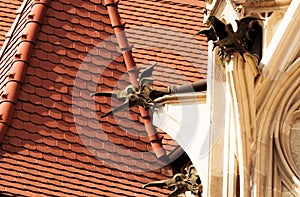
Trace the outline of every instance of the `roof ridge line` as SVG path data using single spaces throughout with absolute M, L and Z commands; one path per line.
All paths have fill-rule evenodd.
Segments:
M 136 68 L 136 64 L 133 58 L 131 50 L 131 46 L 129 45 L 125 31 L 124 32 L 125 22 L 121 18 L 119 14 L 118 7 L 119 0 L 104 0 L 103 4 L 107 9 L 108 14 L 117 39 L 118 43 L 123 55 L 124 60 L 127 70 L 130 70 Z M 147 134 L 150 139 L 150 143 L 157 157 L 158 158 L 162 158 L 166 156 L 166 152 L 162 145 L 162 138 L 158 134 L 151 120 L 151 114 L 146 110 L 143 107 L 139 106 L 139 110 L 143 120 Z M 134 72 L 129 72 L 129 77 L 131 84 L 136 87 L 140 87 L 138 80 L 138 73 Z M 130 50 L 124 50 L 128 48 Z
M 21 39 L 15 55 L 14 56 L 14 60 L 7 76 L 6 83 L 3 89 L 3 92 L 0 99 L 0 144 L 5 136 L 6 129 L 7 130 L 11 123 L 16 103 L 17 102 L 21 86 L 24 80 L 26 69 L 31 57 L 32 50 L 38 34 L 40 30 L 41 23 L 44 17 L 47 7 L 49 0 L 34 0 L 29 14 L 28 15 L 24 28 L 19 39 Z M 17 23 L 11 28 L 17 27 Z M 27 2 L 23 4 L 25 8 L 27 3 Z
M 5 36 L 6 38 L 1 48 L 0 53 L 0 61 L 1 61 L 3 56 L 4 56 L 6 48 L 7 48 L 9 44 L 15 29 L 16 29 L 16 25 L 17 26 L 26 7 L 26 4 L 29 2 L 27 1 L 23 1 L 20 7 L 16 12 L 17 14 L 15 19 L 11 27 L 8 32 L 7 32 Z

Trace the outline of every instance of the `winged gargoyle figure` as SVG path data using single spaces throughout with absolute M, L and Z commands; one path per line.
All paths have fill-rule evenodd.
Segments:
M 180 173 L 179 173 L 177 174 L 176 174 L 170 179 L 158 181 L 153 182 L 143 185 L 142 188 L 151 187 L 159 187 L 161 188 L 167 185 L 168 189 L 173 189 L 172 193 L 167 196 L 170 197 L 175 197 L 187 191 L 187 186 L 185 182 L 186 177 L 184 174 Z
M 217 41 L 218 39 L 216 35 L 215 31 L 212 25 L 208 28 L 202 29 L 195 34 L 191 36 L 193 36 L 201 34 L 204 34 L 207 38 L 207 42 L 211 40 L 213 41 Z
M 102 115 L 101 118 L 105 117 L 109 115 L 127 108 L 130 108 L 136 106 L 141 106 L 145 108 L 145 109 L 149 109 L 149 107 L 153 105 L 153 100 L 157 98 L 165 95 L 170 93 L 167 91 L 161 91 L 153 90 L 152 87 L 152 81 L 153 83 L 152 75 L 154 67 L 157 65 L 156 63 L 151 66 L 143 71 L 139 76 L 140 87 L 135 87 L 132 85 L 127 86 L 124 91 L 114 92 L 100 92 L 92 93 L 91 96 L 105 96 L 115 98 L 123 102 L 121 105 Z
M 218 54 L 223 61 L 234 52 L 237 51 L 241 56 L 245 63 L 245 59 L 243 55 L 246 52 L 253 54 L 249 51 L 253 41 L 249 35 L 251 33 L 252 37 L 256 32 L 252 27 L 252 23 L 259 20 L 263 20 L 263 19 L 252 17 L 245 17 L 239 20 L 236 20 L 237 27 L 237 31 L 233 31 L 232 24 L 226 24 L 214 16 L 210 16 L 207 20 L 211 23 L 209 27 L 201 30 L 193 35 L 203 34 L 207 37 L 207 41 L 212 40 L 213 42 L 213 50 L 217 46 L 219 46 L 219 50 Z
M 191 191 L 193 195 L 201 196 L 202 192 L 202 187 L 201 180 L 194 165 L 190 165 L 186 168 L 187 174 L 187 180 L 186 178 L 187 186 L 187 190 Z
M 200 178 L 198 174 L 197 173 L 196 169 L 193 165 L 189 165 L 186 169 L 187 174 L 180 173 L 176 174 L 170 179 L 152 182 L 146 184 L 142 186 L 143 188 L 150 187 L 159 187 L 161 188 L 166 186 L 169 189 L 173 189 L 172 193 L 167 196 L 170 197 L 175 197 L 186 192 L 187 191 L 191 191 L 191 193 L 195 195 L 200 197 L 202 192 L 202 187 Z
M 240 39 L 237 36 L 235 32 L 234 32 L 231 24 L 227 24 L 229 25 L 226 25 L 225 30 L 227 33 L 227 37 L 221 40 L 213 42 L 214 46 L 219 46 L 221 51 L 221 53 L 219 54 L 226 55 L 233 51 L 237 51 L 241 56 L 244 62 L 245 62 L 245 59 L 243 55 L 247 51 L 244 46 Z
M 257 20 L 262 20 L 264 19 L 248 16 L 250 17 L 245 17 L 239 20 L 235 20 L 236 24 L 237 22 L 237 27 L 238 29 L 236 33 L 237 38 L 243 42 L 241 43 L 245 43 L 249 41 L 252 41 L 252 38 L 250 38 L 249 33 L 254 31 L 252 27 L 252 22 L 259 21 Z

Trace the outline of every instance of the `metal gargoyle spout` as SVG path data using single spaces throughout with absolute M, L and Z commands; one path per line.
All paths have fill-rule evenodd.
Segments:
M 152 182 L 147 184 L 143 185 L 143 188 L 150 187 L 158 187 L 163 188 L 161 187 L 167 186 L 168 189 L 173 189 L 172 193 L 167 196 L 170 197 L 175 197 L 187 191 L 187 186 L 185 182 L 183 181 L 186 179 L 186 175 L 182 174 L 183 173 L 179 173 L 175 175 L 174 174 L 173 178 L 165 180 Z
M 200 178 L 198 174 L 197 173 L 196 169 L 193 165 L 189 165 L 185 170 L 187 174 L 180 173 L 176 174 L 170 179 L 152 182 L 146 184 L 142 186 L 143 188 L 150 187 L 159 187 L 161 188 L 165 186 L 169 189 L 173 189 L 172 193 L 167 196 L 170 197 L 175 197 L 186 192 L 186 191 L 190 191 L 193 195 L 200 197 L 202 193 L 202 187 Z
M 124 91 L 114 92 L 100 92 L 92 93 L 91 96 L 103 96 L 115 98 L 123 102 L 121 105 L 102 115 L 101 118 L 105 117 L 109 115 L 127 108 L 129 108 L 137 106 L 141 106 L 147 110 L 148 109 L 155 104 L 153 104 L 153 101 L 157 98 L 170 93 L 166 91 L 161 91 L 153 90 L 152 87 L 152 81 L 153 83 L 152 75 L 154 67 L 157 65 L 156 63 L 151 66 L 143 71 L 139 76 L 140 87 L 137 87 L 137 88 L 132 85 L 127 86 Z

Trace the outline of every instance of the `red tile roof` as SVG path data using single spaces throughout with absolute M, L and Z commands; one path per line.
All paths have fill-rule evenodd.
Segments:
M 122 55 L 118 49 L 117 39 L 112 36 L 113 30 L 107 11 L 100 0 L 87 1 L 74 1 L 68 0 L 50 1 L 43 18 L 41 14 L 45 8 L 41 3 L 49 1 L 39 0 L 24 2 L 24 11 L 20 16 L 16 29 L 1 61 L 0 93 L 6 93 L 8 89 L 7 84 L 16 84 L 0 101 L 0 115 L 8 113 L 12 121 L 3 138 L 0 151 L 0 193 L 14 195 L 35 196 L 111 196 L 115 195 L 130 196 L 164 196 L 170 192 L 166 190 L 153 188 L 146 190 L 141 189 L 142 184 L 151 181 L 166 178 L 160 169 L 163 165 L 151 151 L 152 149 L 137 109 L 118 113 L 100 120 L 99 116 L 118 104 L 118 102 L 105 98 L 96 98 L 96 102 L 88 95 L 96 90 L 110 90 L 123 88 L 129 84 L 127 75 L 123 75 L 126 69 Z M 175 68 L 184 74 L 190 81 L 205 78 L 205 66 L 201 66 L 203 73 L 190 77 L 190 74 L 195 72 L 180 66 L 179 61 Z M 141 64 L 143 51 L 139 48 L 135 48 L 132 55 L 141 67 L 146 68 Z M 177 56 L 168 57 L 170 53 L 163 51 L 166 62 L 176 60 Z M 7 74 L 15 70 L 18 75 L 19 81 L 13 80 Z M 130 29 L 134 26 L 133 20 L 122 14 Z M 174 147 L 166 135 L 165 149 L 170 150 Z M 200 6 L 190 8 L 201 17 L 202 13 Z M 181 83 L 171 69 L 169 74 L 177 84 Z M 33 31 L 34 27 L 29 28 L 32 20 L 36 21 L 37 29 L 41 32 Z M 193 42 L 179 45 L 192 49 Z M 199 50 L 198 56 L 205 61 L 204 52 Z M 0 120 L 0 127 L 8 127 L 7 122 Z M 146 61 L 151 61 L 154 56 L 145 54 Z M 13 113 L 8 109 L 15 104 L 15 109 Z M 28 34 L 26 40 L 33 42 L 24 42 L 24 33 Z M 154 77 L 164 77 L 156 71 Z M 144 6 L 150 3 L 142 3 L 133 6 Z M 182 4 L 174 3 L 176 9 Z M 139 20 L 150 20 L 150 19 L 139 17 Z M 21 81 L 23 70 L 26 75 Z M 120 12 L 127 7 L 123 4 Z M 163 3 L 173 4 L 170 0 Z M 25 57 L 25 61 L 16 61 Z M 157 4 L 155 9 L 162 9 Z M 199 68 L 191 66 L 191 70 Z M 31 50 L 32 56 L 27 55 Z M 171 8 L 165 11 L 172 12 Z M 183 5 L 182 10 L 188 5 Z M 28 48 L 23 48 L 24 43 Z M 168 68 L 164 65 L 164 71 Z M 196 29 L 200 27 L 189 27 Z M 34 43 L 34 48 L 30 49 Z M 19 86 L 19 96 L 17 96 Z
M 119 10 L 121 17 L 126 23 L 126 31 L 129 42 L 134 46 L 132 51 L 135 61 L 140 68 L 145 68 L 155 61 L 158 65 L 153 73 L 154 83 L 157 87 L 164 87 L 172 85 L 180 85 L 200 80 L 206 78 L 207 70 L 206 64 L 207 60 L 207 43 L 205 38 L 199 36 L 192 38 L 191 35 L 195 34 L 200 28 L 204 27 L 203 22 L 203 9 L 205 5 L 204 1 L 194 0 L 183 1 L 179 0 L 142 0 L 138 1 L 132 0 L 126 0 L 119 3 Z M 161 131 L 164 136 L 163 142 L 165 150 L 172 150 L 177 144 L 167 135 Z
M 136 64 L 133 58 L 132 53 L 132 48 L 133 46 L 129 44 L 127 37 L 124 33 L 124 29 L 125 23 L 120 17 L 118 9 L 118 1 L 110 0 L 105 0 L 105 5 L 108 11 L 112 26 L 118 42 L 119 47 L 122 52 L 124 60 L 128 73 L 130 83 L 136 87 L 139 87 L 140 85 L 138 81 L 138 76 Z M 156 129 L 153 125 L 151 119 L 151 113 L 147 110 L 140 106 L 139 107 L 140 115 L 143 120 L 145 127 L 146 132 L 149 137 L 150 143 L 154 153 L 155 153 L 158 158 L 162 158 L 166 156 L 166 152 L 162 146 L 162 137 L 158 135 Z
M 206 64 L 206 58 L 207 42 L 201 37 L 190 38 L 194 34 L 203 26 L 203 7 L 205 7 L 205 3 L 201 1 L 196 1 L 146 0 L 136 1 L 130 0 L 121 1 L 119 6 L 122 19 L 127 23 L 126 29 L 129 40 L 134 46 L 133 53 L 137 65 L 143 68 L 151 62 L 155 62 L 160 63 L 156 70 L 160 73 L 153 73 L 158 78 L 159 82 L 167 85 L 176 84 L 182 84 L 195 81 L 206 78 L 207 71 Z M 168 73 L 168 78 L 161 77 L 160 72 Z
M 6 35 L 10 29 L 15 19 L 16 19 L 17 11 L 20 6 L 22 2 L 21 0 L 14 0 L 10 1 L 1 1 L 0 4 L 0 48 L 1 48 L 6 38 Z

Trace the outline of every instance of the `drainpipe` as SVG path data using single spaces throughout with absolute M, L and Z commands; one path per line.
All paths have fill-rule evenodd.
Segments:
M 107 9 L 112 26 L 116 35 L 117 40 L 121 51 L 123 52 L 123 56 L 127 70 L 129 74 L 129 78 L 132 85 L 139 88 L 138 75 L 138 70 L 134 61 L 131 50 L 132 46 L 129 45 L 124 29 L 125 23 L 121 19 L 118 10 L 118 0 L 104 0 L 104 5 Z M 142 107 L 139 107 L 140 113 L 144 123 L 146 132 L 149 137 L 152 148 L 158 158 L 162 158 L 166 156 L 166 152 L 162 145 L 162 138 L 158 135 L 156 130 L 151 121 L 151 114 L 146 110 Z
M 10 70 L 7 76 L 5 86 L 2 94 L 0 100 L 0 142 L 2 142 L 6 131 L 10 125 L 12 120 L 14 110 L 19 94 L 21 86 L 23 82 L 27 66 L 30 60 L 33 47 L 36 41 L 36 38 L 40 30 L 41 23 L 44 17 L 45 12 L 48 4 L 48 0 L 34 0 L 31 11 L 27 17 L 26 23 L 21 35 L 21 39 Z

